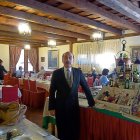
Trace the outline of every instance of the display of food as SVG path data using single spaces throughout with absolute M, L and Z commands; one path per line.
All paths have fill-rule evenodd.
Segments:
M 114 87 L 110 87 L 104 86 L 103 87 L 96 97 L 95 96 L 95 100 L 97 100 L 97 103 L 100 104 L 104 104 L 104 109 L 106 109 L 117 112 L 123 112 L 135 115 L 137 111 L 137 107 L 136 104 L 139 104 L 134 102 L 138 102 L 135 100 L 139 98 L 137 96 L 138 92 L 137 90 L 122 89 Z

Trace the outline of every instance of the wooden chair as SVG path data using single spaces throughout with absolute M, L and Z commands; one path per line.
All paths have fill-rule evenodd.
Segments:
M 24 79 L 23 80 L 23 93 L 22 97 L 23 95 L 22 100 L 23 104 L 29 105 L 30 103 L 30 97 L 29 84 L 29 80 L 27 79 L 28 80 Z
M 94 77 L 92 76 L 93 77 L 88 77 L 88 85 L 89 87 L 93 87 L 93 81 Z
M 9 87 L 2 87 L 2 102 L 7 102 L 5 103 L 11 102 L 15 102 L 13 101 L 18 102 L 19 102 L 18 93 L 18 86 L 16 85 L 17 86 Z
M 30 106 L 35 107 L 35 108 L 40 107 L 44 105 L 44 99 L 46 92 L 45 90 L 37 89 L 36 81 L 33 81 L 29 80 L 30 86 Z
M 2 84 L 6 85 L 9 85 L 9 79 L 10 75 L 9 74 L 5 74 L 7 75 L 4 75 L 4 83 Z

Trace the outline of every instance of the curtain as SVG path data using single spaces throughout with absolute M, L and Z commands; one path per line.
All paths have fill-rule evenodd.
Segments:
M 36 70 L 37 58 L 37 50 L 35 49 L 30 49 L 28 52 L 28 54 L 29 60 L 33 67 L 33 70 Z
M 18 61 L 20 57 L 21 51 L 22 48 L 20 47 L 14 46 L 10 46 L 10 70 L 12 75 L 15 71 L 15 68 Z
M 97 72 L 98 73 L 102 73 L 102 70 L 105 68 L 109 69 L 110 73 L 115 67 L 115 58 L 114 58 L 117 52 L 121 50 L 121 44 L 120 40 L 108 40 L 110 41 L 96 42 L 78 43 L 74 44 L 73 47 L 73 53 L 75 58 L 74 65 L 75 67 L 79 67 L 83 70 L 82 71 L 86 73 L 87 72 L 91 71 L 91 67 L 95 67 Z

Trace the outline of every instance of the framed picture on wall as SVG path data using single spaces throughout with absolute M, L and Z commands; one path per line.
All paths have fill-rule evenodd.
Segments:
M 45 62 L 45 57 L 41 57 L 41 62 Z
M 131 52 L 132 60 L 130 61 L 135 62 L 136 60 L 137 52 L 139 52 L 140 54 L 140 46 L 131 46 L 130 49 L 131 47 Z
M 59 60 L 58 55 L 59 57 L 59 51 L 57 50 L 48 50 L 48 68 L 51 69 L 55 69 L 59 67 L 58 60 L 59 62 L 58 58 Z

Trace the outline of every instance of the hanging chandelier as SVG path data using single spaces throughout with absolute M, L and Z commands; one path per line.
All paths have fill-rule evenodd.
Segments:
M 93 39 L 95 41 L 103 41 L 103 33 L 100 31 L 98 30 L 96 31 L 92 34 L 91 39 Z
M 48 43 L 48 47 L 53 48 L 51 49 L 56 48 L 56 41 L 54 40 L 49 40 Z
M 31 29 L 29 25 L 29 23 L 19 23 L 18 30 L 19 28 L 19 33 L 22 35 L 26 36 L 30 36 L 31 34 Z
M 29 50 L 30 49 L 30 45 L 28 44 L 27 43 L 24 47 L 25 50 Z

